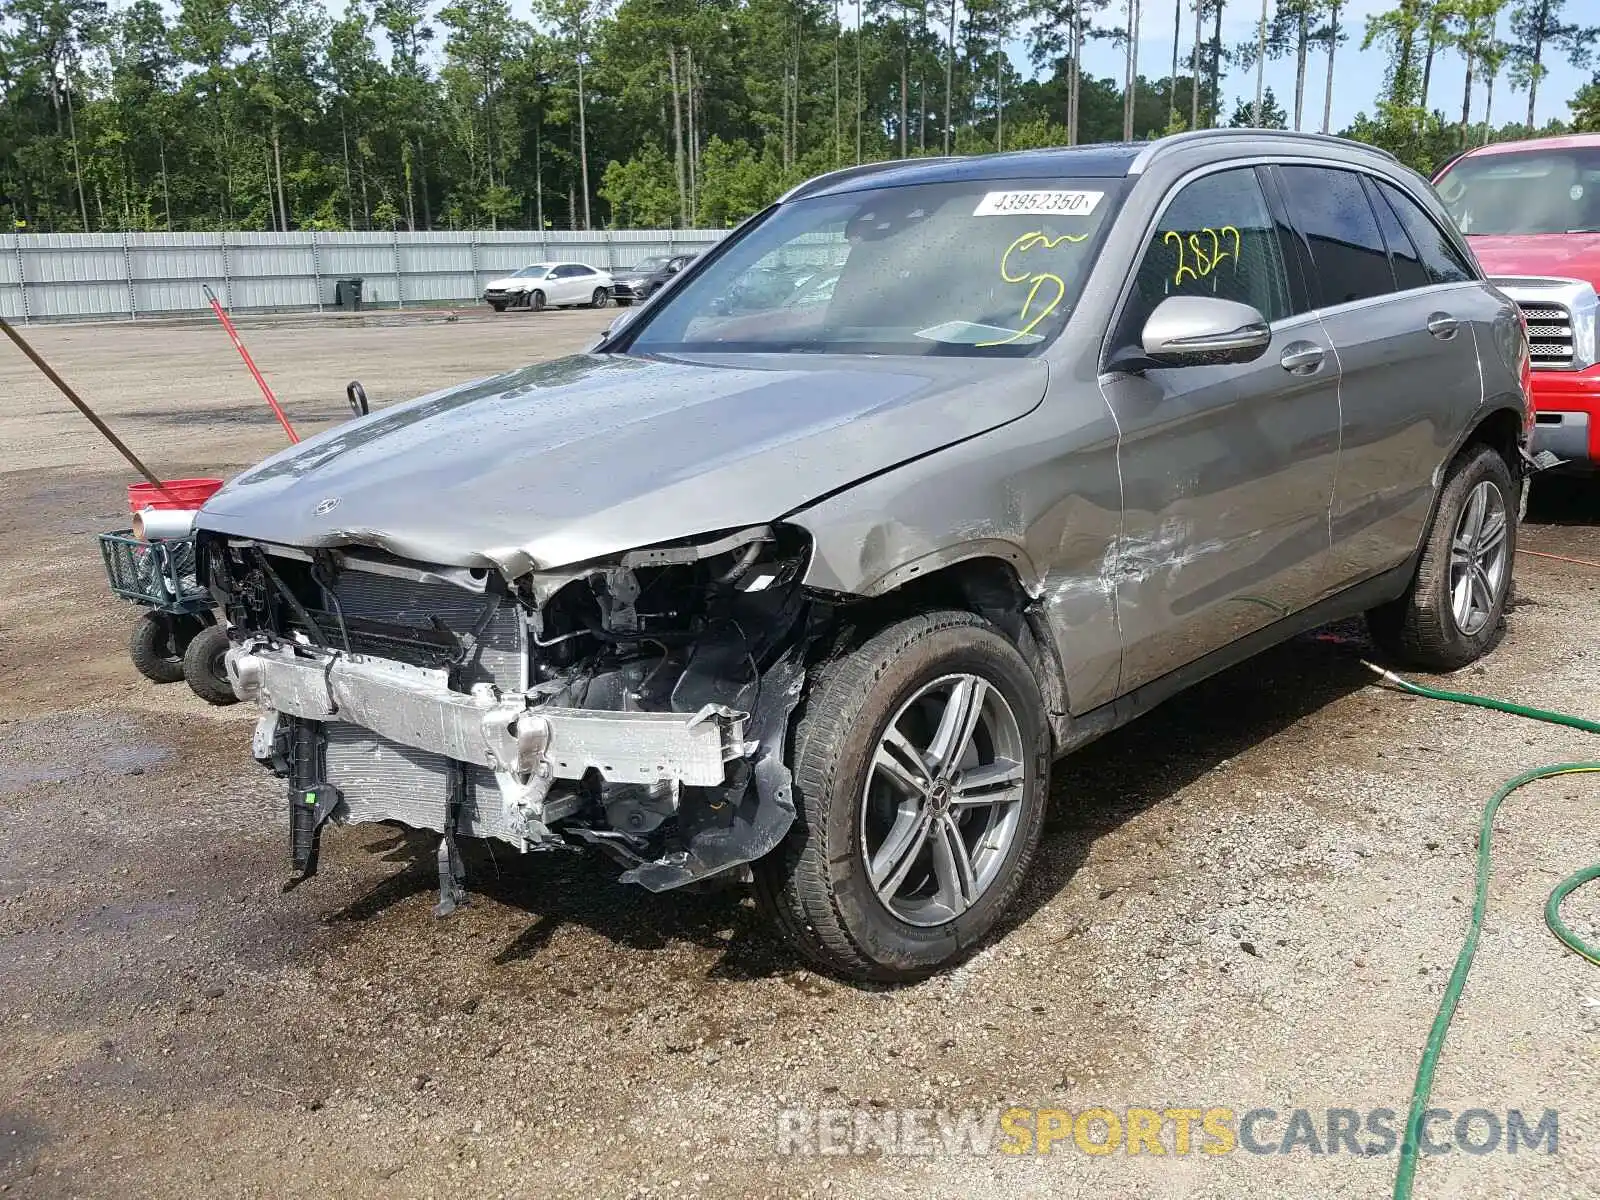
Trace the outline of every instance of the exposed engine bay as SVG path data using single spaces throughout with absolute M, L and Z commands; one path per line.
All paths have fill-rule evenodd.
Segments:
M 263 708 L 252 745 L 256 759 L 289 781 L 292 850 L 301 877 L 313 873 L 324 823 L 387 821 L 440 832 L 441 912 L 460 901 L 463 877 L 456 836 L 494 837 L 530 851 L 595 846 L 624 867 L 623 879 L 660 891 L 738 868 L 776 847 L 795 817 L 782 738 L 804 682 L 808 630 L 826 606 L 800 588 L 809 549 L 804 533 L 790 526 L 759 526 L 712 538 L 631 551 L 604 563 L 507 579 L 491 568 L 425 566 L 364 547 L 306 550 L 213 533 L 200 535 L 203 570 L 233 629 L 227 667 L 236 692 Z

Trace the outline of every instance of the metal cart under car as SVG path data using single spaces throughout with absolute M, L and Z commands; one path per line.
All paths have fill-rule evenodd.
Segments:
M 145 541 L 135 537 L 130 529 L 99 534 L 100 549 L 112 593 L 147 608 L 130 634 L 129 653 L 137 669 L 149 679 L 163 684 L 185 679 L 196 694 L 216 706 L 237 702 L 225 670 L 224 657 L 229 644 L 225 626 L 218 619 L 212 597 L 197 578 L 194 537 Z

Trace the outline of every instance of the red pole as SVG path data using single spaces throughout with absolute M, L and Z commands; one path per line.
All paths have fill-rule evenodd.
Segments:
M 233 324 L 221 306 L 209 285 L 203 285 L 203 291 L 212 309 L 218 318 L 286 433 L 291 444 L 296 444 L 300 440 L 265 380 L 243 344 Z

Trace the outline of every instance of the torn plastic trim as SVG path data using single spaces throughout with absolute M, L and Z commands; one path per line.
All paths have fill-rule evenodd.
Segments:
M 681 887 L 757 860 L 777 848 L 796 818 L 792 776 L 785 760 L 786 735 L 790 719 L 804 689 L 806 672 L 798 647 L 793 647 L 761 677 L 760 692 L 746 728 L 755 752 L 747 769 L 745 763 L 736 763 L 729 784 L 703 793 L 685 792 L 679 814 L 680 824 L 689 831 L 685 846 L 625 871 L 619 879 L 659 892 Z

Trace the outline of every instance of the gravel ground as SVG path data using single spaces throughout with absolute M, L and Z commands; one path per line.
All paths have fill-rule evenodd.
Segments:
M 1358 625 L 1307 636 L 1203 685 L 1060 765 L 1039 865 L 1008 933 L 954 973 L 898 991 L 848 986 L 799 969 L 740 892 L 656 896 L 618 886 L 596 862 L 471 849 L 475 902 L 454 918 L 433 920 L 431 846 L 385 828 L 349 827 L 325 839 L 321 876 L 288 894 L 282 793 L 248 758 L 249 712 L 208 708 L 181 686 L 156 687 L 136 676 L 123 647 L 133 613 L 107 595 L 92 535 L 118 522 L 128 470 L 14 353 L 0 355 L 0 695 L 0 806 L 13 832 L 0 846 L 0 1190 L 26 1196 L 1049 1196 L 1350 1197 L 1388 1194 L 1395 1156 L 1177 1153 L 1085 1155 L 1068 1140 L 1053 1154 L 777 1154 L 780 1110 L 833 1111 L 879 1123 L 903 1110 L 1273 1108 L 1260 1138 L 1277 1143 L 1294 1108 L 1404 1109 L 1420 1050 L 1466 925 L 1478 810 L 1499 781 L 1534 764 L 1600 754 L 1583 734 L 1388 693 L 1373 686 Z M 1547 935 L 1538 912 L 1555 880 L 1595 857 L 1600 775 L 1531 786 L 1500 817 L 1490 919 L 1434 1090 L 1440 1108 L 1559 1110 L 1559 1153 L 1448 1154 L 1423 1162 L 1417 1195 L 1455 1198 L 1600 1194 L 1600 976 Z M 219 329 L 200 324 L 41 328 L 35 343 L 162 475 L 227 473 L 275 449 L 282 438 Z M 343 417 L 343 383 L 360 377 L 376 404 L 584 345 L 605 313 L 246 322 L 245 339 L 303 432 Z M 1519 605 L 1500 648 L 1455 685 L 1570 711 L 1600 714 L 1600 571 L 1528 556 L 1519 560 Z M 1579 484 L 1538 493 L 1523 546 L 1600 561 L 1600 486 Z M 1567 906 L 1575 929 L 1596 937 L 1600 900 L 1579 896 Z

